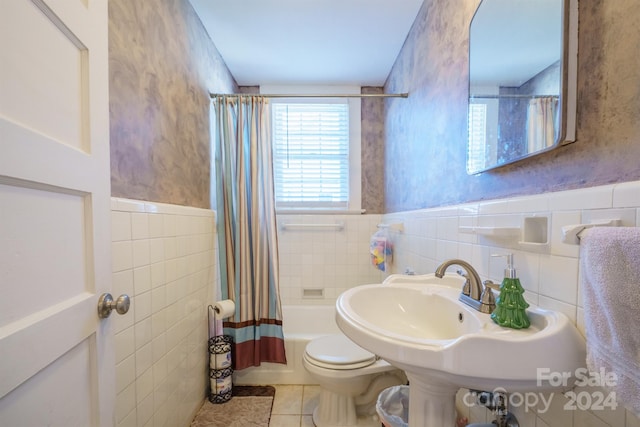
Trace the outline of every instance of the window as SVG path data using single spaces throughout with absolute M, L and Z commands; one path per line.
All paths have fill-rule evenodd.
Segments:
M 357 202 L 353 201 L 354 195 L 350 188 L 350 183 L 356 175 L 359 184 L 359 168 L 354 175 L 350 164 L 354 159 L 359 166 L 360 154 L 350 152 L 351 135 L 350 128 L 350 106 L 347 99 L 326 103 L 274 102 L 272 106 L 272 124 L 274 155 L 274 173 L 276 204 L 276 209 L 336 209 L 359 208 L 359 191 L 356 192 Z
M 468 149 L 467 170 L 472 171 L 478 171 L 484 169 L 486 164 L 487 132 L 487 104 L 471 103 L 469 106 L 469 138 Z

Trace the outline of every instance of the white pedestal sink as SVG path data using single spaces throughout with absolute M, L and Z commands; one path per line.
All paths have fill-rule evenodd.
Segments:
M 569 375 L 566 389 L 571 386 L 575 370 L 585 366 L 585 341 L 564 314 L 537 308 L 530 308 L 527 312 L 531 321 L 531 327 L 524 330 L 516 330 L 500 327 L 493 322 L 488 314 L 481 313 L 457 300 L 465 280 L 459 276 L 447 274 L 442 280 L 431 274 L 422 276 L 392 275 L 381 284 L 358 286 L 343 293 L 337 300 L 337 324 L 344 333 L 357 344 L 405 371 L 410 382 L 409 422 L 411 427 L 446 427 L 455 425 L 455 394 L 460 387 L 491 391 L 500 387 L 508 392 L 541 391 L 553 388 L 538 372 L 542 368 L 547 372 Z

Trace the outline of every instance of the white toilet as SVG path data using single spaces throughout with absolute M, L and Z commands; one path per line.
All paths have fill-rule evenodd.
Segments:
M 370 421 L 370 426 L 381 426 L 376 417 L 375 404 L 379 393 L 385 388 L 406 383 L 407 379 L 403 372 L 359 346 L 342 334 L 335 334 L 314 339 L 307 344 L 303 358 L 303 365 L 321 387 L 319 402 L 313 413 L 313 421 L 316 427 L 367 426 L 366 420 Z M 358 417 L 362 418 L 358 424 Z

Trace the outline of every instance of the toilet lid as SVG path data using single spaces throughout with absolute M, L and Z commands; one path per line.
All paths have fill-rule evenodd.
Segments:
M 371 365 L 376 361 L 376 356 L 368 351 L 362 348 L 343 335 L 330 335 L 314 339 L 307 344 L 305 352 L 308 361 L 314 365 L 330 369 L 356 369 Z

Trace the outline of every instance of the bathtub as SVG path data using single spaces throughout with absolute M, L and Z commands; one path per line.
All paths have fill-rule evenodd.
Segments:
M 287 358 L 287 364 L 263 363 L 258 367 L 252 367 L 233 373 L 233 380 L 235 385 L 299 384 L 316 384 L 306 371 L 302 363 L 302 358 L 307 343 L 314 338 L 330 334 L 341 333 L 335 322 L 335 305 L 288 305 L 282 307 L 283 313 L 283 332 L 285 340 L 285 347 Z

